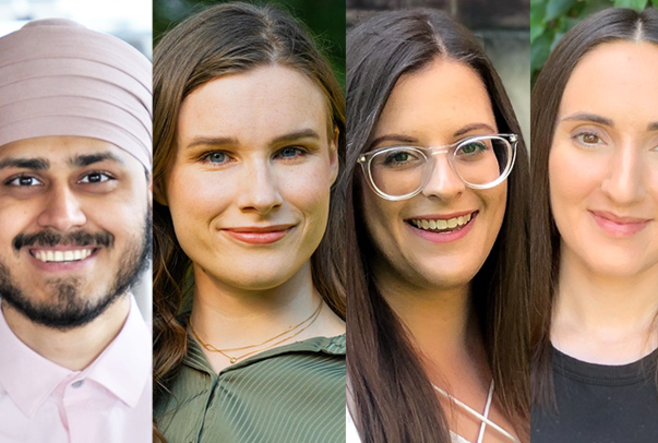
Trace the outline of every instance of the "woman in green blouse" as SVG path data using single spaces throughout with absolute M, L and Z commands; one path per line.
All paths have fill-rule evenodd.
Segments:
M 237 3 L 214 6 L 184 21 L 161 40 L 154 53 L 154 318 L 155 438 L 164 442 L 343 442 L 345 437 L 345 299 L 339 247 L 337 199 L 333 185 L 344 161 L 345 99 L 327 62 L 295 21 L 277 9 Z

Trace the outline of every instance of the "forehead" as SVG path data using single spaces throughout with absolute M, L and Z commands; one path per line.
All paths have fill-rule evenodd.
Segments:
M 477 73 L 467 65 L 461 62 L 449 59 L 436 59 L 422 70 L 401 76 L 388 99 L 377 126 L 376 132 L 401 131 L 409 133 L 433 130 L 450 132 L 467 124 L 477 122 L 483 122 L 495 127 L 495 121 L 489 97 L 484 84 Z
M 324 136 L 328 123 L 328 117 L 326 100 L 318 86 L 305 75 L 293 69 L 278 65 L 273 65 L 259 68 L 243 73 L 222 76 L 207 83 L 196 89 L 185 98 L 181 106 L 178 123 L 177 132 L 179 143 L 185 144 L 193 137 L 201 136 L 216 137 L 233 137 L 246 144 L 253 143 L 259 144 L 277 135 L 305 128 L 309 128 Z
M 584 56 L 573 71 L 564 91 L 560 107 L 561 116 L 575 111 L 596 113 L 617 120 L 631 118 L 644 125 L 649 121 L 658 121 L 658 76 L 658 45 L 644 42 L 640 43 L 624 41 L 601 44 Z

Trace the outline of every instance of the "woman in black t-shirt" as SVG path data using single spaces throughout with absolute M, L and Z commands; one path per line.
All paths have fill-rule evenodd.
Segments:
M 658 392 L 656 368 L 658 341 L 658 105 L 658 10 L 648 9 L 641 13 L 624 9 L 610 9 L 591 16 L 566 34 L 545 65 L 532 93 L 532 169 L 535 209 L 531 228 L 532 254 L 531 269 L 534 309 L 532 371 L 532 443 L 555 442 L 658 442 Z

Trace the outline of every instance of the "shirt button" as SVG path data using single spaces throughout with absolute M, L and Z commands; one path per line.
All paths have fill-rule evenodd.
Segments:
M 70 385 L 74 388 L 79 388 L 84 384 L 84 380 L 79 380 L 75 382 Z

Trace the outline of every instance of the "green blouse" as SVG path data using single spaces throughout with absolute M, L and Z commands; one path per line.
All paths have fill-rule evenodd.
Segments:
M 199 345 L 190 337 L 188 354 L 178 375 L 171 387 L 173 395 L 155 404 L 154 413 L 159 428 L 170 443 L 345 443 L 346 337 L 342 335 L 335 337 L 316 337 L 262 352 L 215 373 Z

